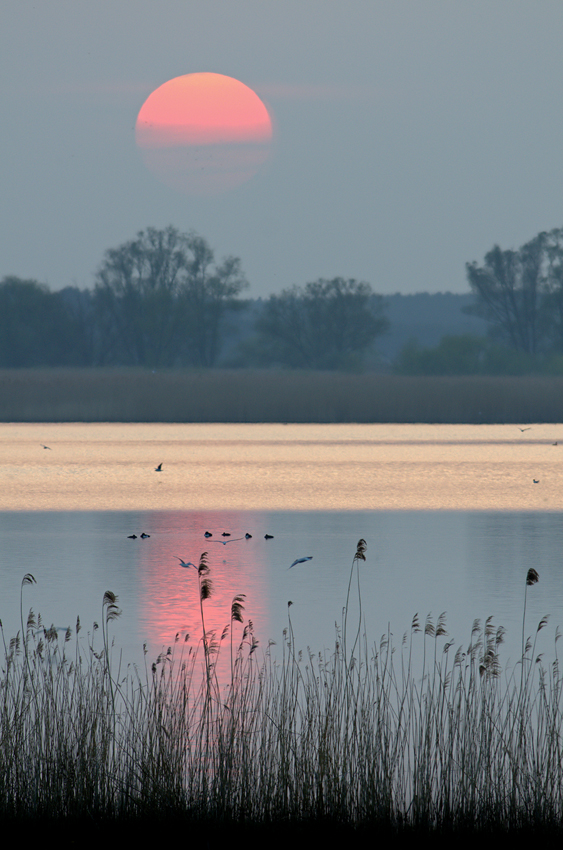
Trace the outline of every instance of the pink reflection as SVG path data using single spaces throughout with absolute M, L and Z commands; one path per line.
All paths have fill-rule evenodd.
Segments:
M 201 616 L 198 575 L 195 569 L 181 567 L 179 559 L 199 565 L 201 554 L 206 551 L 212 586 L 212 596 L 203 602 L 205 628 L 209 638 L 220 643 L 218 669 L 223 677 L 230 668 L 230 649 L 231 607 L 234 596 L 246 593 L 244 623 L 233 623 L 233 648 L 238 648 L 250 618 L 254 621 L 256 634 L 267 635 L 266 618 L 269 597 L 264 566 L 264 530 L 254 521 L 251 540 L 246 539 L 248 512 L 166 512 L 144 515 L 143 522 L 150 526 L 150 539 L 139 543 L 139 578 L 142 583 L 142 599 L 140 610 L 151 660 L 174 643 L 177 634 L 182 642 L 186 634 L 190 634 L 190 646 L 197 647 L 203 659 Z M 206 529 L 214 535 L 208 539 L 203 536 Z M 231 537 L 222 537 L 222 531 L 230 532 Z M 184 528 L 188 515 L 190 527 Z

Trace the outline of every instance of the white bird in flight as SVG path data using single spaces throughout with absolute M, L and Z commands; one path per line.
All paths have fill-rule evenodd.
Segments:
M 296 565 L 302 563 L 312 560 L 313 556 L 308 556 L 306 557 L 301 558 L 294 560 L 294 561 L 290 566 L 288 569 L 290 569 Z
M 244 539 L 245 538 L 240 537 L 238 538 L 232 538 L 228 540 L 214 540 L 209 542 L 214 543 L 221 543 L 222 545 L 226 545 L 227 543 L 236 542 L 236 541 Z
M 180 562 L 180 566 L 186 568 L 192 567 L 193 568 L 197 570 L 197 569 L 196 565 L 190 562 L 185 562 L 178 556 L 174 556 L 177 557 Z

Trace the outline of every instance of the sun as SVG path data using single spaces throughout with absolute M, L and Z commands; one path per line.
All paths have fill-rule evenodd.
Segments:
M 139 111 L 135 129 L 137 145 L 148 168 L 167 185 L 188 194 L 211 195 L 230 190 L 244 183 L 256 174 L 270 155 L 273 132 L 272 120 L 266 106 L 252 89 L 234 78 L 219 74 L 206 72 L 187 74 L 170 80 L 152 92 Z

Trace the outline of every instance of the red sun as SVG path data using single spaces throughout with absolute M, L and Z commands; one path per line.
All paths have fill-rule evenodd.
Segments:
M 193 73 L 169 80 L 154 91 L 143 104 L 136 121 L 136 141 L 146 165 L 167 185 L 189 194 L 208 195 L 217 194 L 239 186 L 254 176 L 269 156 L 273 132 L 271 118 L 265 105 L 254 91 L 236 79 L 216 73 Z

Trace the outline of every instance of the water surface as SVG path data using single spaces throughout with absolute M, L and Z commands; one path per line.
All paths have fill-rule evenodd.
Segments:
M 361 566 L 363 612 L 371 638 L 391 628 L 398 642 L 414 615 L 447 613 L 451 637 L 467 642 L 473 618 L 491 615 L 509 629 L 510 652 L 516 654 L 520 639 L 524 577 L 530 565 L 540 571 L 541 582 L 529 591 L 529 627 L 549 612 L 554 626 L 544 640 L 552 642 L 556 622 L 563 622 L 563 546 L 563 426 L 535 425 L 524 431 L 514 426 L 342 425 L 0 425 L 0 573 L 3 591 L 0 612 L 6 631 L 18 628 L 20 579 L 27 571 L 36 576 L 39 586 L 25 589 L 25 606 L 41 610 L 49 624 L 71 625 L 79 612 L 87 629 L 100 615 L 101 597 L 108 588 L 118 593 L 124 614 L 115 628 L 117 640 L 133 656 L 145 640 L 153 654 L 173 641 L 176 632 L 200 634 L 195 571 L 180 568 L 177 556 L 195 563 L 207 549 L 216 593 L 207 604 L 208 628 L 222 629 L 227 622 L 230 602 L 235 593 L 246 593 L 246 610 L 263 645 L 269 636 L 278 640 L 287 621 L 288 600 L 298 641 L 319 650 L 330 645 L 344 605 L 351 561 L 359 536 L 368 540 L 367 562 Z M 314 559 L 288 570 L 291 561 L 306 554 Z M 130 540 L 127 535 L 144 531 L 151 538 Z
M 514 425 L 416 425 L 142 424 L 17 424 L 0 426 L 0 510 L 384 510 L 560 510 L 563 506 L 563 425 L 534 425 L 524 432 Z M 159 463 L 164 464 L 161 475 L 153 471 Z

